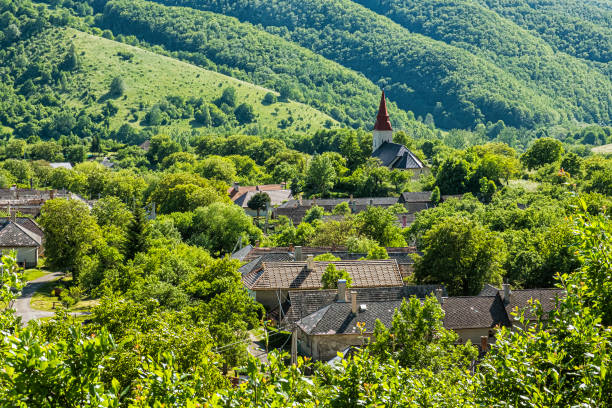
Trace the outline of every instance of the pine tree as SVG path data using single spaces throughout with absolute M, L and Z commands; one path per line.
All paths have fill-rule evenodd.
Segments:
M 145 211 L 139 207 L 133 211 L 133 219 L 129 226 L 127 233 L 127 238 L 124 251 L 126 259 L 133 259 L 137 253 L 146 251 L 147 247 L 145 230 L 147 221 Z

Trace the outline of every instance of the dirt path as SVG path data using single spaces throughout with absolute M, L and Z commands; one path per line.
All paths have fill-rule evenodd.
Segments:
M 15 314 L 22 317 L 22 324 L 26 325 L 30 320 L 53 316 L 54 312 L 36 310 L 31 308 L 30 302 L 33 295 L 41 286 L 50 281 L 56 280 L 64 274 L 57 272 L 53 272 L 29 282 L 22 290 L 22 295 L 14 303 Z

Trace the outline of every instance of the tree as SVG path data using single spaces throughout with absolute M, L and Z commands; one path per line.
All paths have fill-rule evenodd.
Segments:
M 164 158 L 174 153 L 181 151 L 182 149 L 179 143 L 173 140 L 167 135 L 155 135 L 150 140 L 150 146 L 146 156 L 151 164 L 157 164 L 162 162 Z
M 236 169 L 232 160 L 221 156 L 211 155 L 206 158 L 196 166 L 196 172 L 204 178 L 223 181 L 229 184 L 233 182 L 236 178 Z
M 322 207 L 315 205 L 308 210 L 306 212 L 302 221 L 305 223 L 312 223 L 316 220 L 320 220 L 323 216 L 324 215 L 324 211 L 323 207 Z
M 276 103 L 277 101 L 277 97 L 273 92 L 270 92 L 266 93 L 263 99 L 262 104 L 266 105 L 270 105 Z
M 73 43 L 67 53 L 61 65 L 62 70 L 71 71 L 78 69 L 80 65 L 80 62 Z
M 547 137 L 536 140 L 526 152 L 522 155 L 521 160 L 529 169 L 537 168 L 541 166 L 559 161 L 563 153 L 563 147 L 561 142 L 555 139 Z
M 240 124 L 244 124 L 251 123 L 255 119 L 255 115 L 254 111 L 253 106 L 245 102 L 237 107 L 234 112 L 236 118 Z
M 114 97 L 119 97 L 123 95 L 126 89 L 126 87 L 123 79 L 121 76 L 117 76 L 112 79 L 110 86 L 109 93 L 109 94 Z
M 315 155 L 311 160 L 309 164 L 306 176 L 306 184 L 308 189 L 314 193 L 318 193 L 325 197 L 333 187 L 336 177 L 336 173 L 331 159 L 329 156 L 321 155 Z
M 467 184 L 471 175 L 471 171 L 469 163 L 466 160 L 455 157 L 450 157 L 443 162 L 436 175 L 436 186 L 438 186 L 442 194 L 461 194 L 467 192 Z
M 432 192 L 431 197 L 431 202 L 435 204 L 436 205 L 440 202 L 441 198 L 440 190 L 438 186 L 435 186 Z
M 92 209 L 92 214 L 96 219 L 98 226 L 104 226 L 113 225 L 119 227 L 122 231 L 127 231 L 129 226 L 132 224 L 134 217 L 127 207 L 118 197 L 108 196 L 97 200 Z
M 421 249 L 424 254 L 415 260 L 415 279 L 421 283 L 432 283 L 445 285 L 450 296 L 467 295 L 476 295 L 487 282 L 495 283 L 500 281 L 499 268 L 503 253 L 503 248 L 500 240 L 494 233 L 490 232 L 478 222 L 459 216 L 442 219 L 428 231 L 422 239 L 423 243 Z
M 236 106 L 236 89 L 230 86 L 224 89 L 222 94 L 218 101 L 218 106 L 220 106 L 225 103 L 226 104 L 230 107 L 232 107 L 232 108 Z
M 351 213 L 351 209 L 348 203 L 349 202 L 343 201 L 334 207 L 332 214 L 337 215 L 348 215 Z
M 226 204 L 217 202 L 205 207 L 197 208 L 194 212 L 193 224 L 194 234 L 191 238 L 191 241 L 210 250 L 212 253 L 223 254 L 231 252 L 241 236 L 243 244 L 247 244 L 260 238 L 262 234 L 260 230 L 254 226 L 251 218 L 239 207 L 233 204 Z
M 394 311 L 391 328 L 386 328 L 381 321 L 377 320 L 371 342 L 368 347 L 373 354 L 383 359 L 390 355 L 394 359 L 402 366 L 416 369 L 429 368 L 438 371 L 450 366 L 458 366 L 467 369 L 478 352 L 469 342 L 463 345 L 454 345 L 459 336 L 451 330 L 447 330 L 443 326 L 444 312 L 435 296 L 429 296 L 422 301 L 413 296 L 407 302 L 405 298 L 399 308 Z
M 346 270 L 337 269 L 334 263 L 329 263 L 326 267 L 325 271 L 321 278 L 321 282 L 324 289 L 333 289 L 337 287 L 338 280 L 342 279 L 346 280 L 346 284 L 347 288 L 351 286 L 352 282 L 352 279 Z
M 257 218 L 259 218 L 260 211 L 269 207 L 270 201 L 270 196 L 264 192 L 260 192 L 253 195 L 247 204 L 248 208 L 252 209 L 257 211 Z
M 389 256 L 387 252 L 386 248 L 377 245 L 369 249 L 367 254 L 366 259 L 389 259 Z
M 47 264 L 52 268 L 64 269 L 72 272 L 75 280 L 77 280 L 78 268 L 83 257 L 88 254 L 90 250 L 94 249 L 98 241 L 102 240 L 100 229 L 85 203 L 79 200 L 54 199 L 44 202 L 39 220 L 41 226 L 45 232 L 45 253 Z
M 382 246 L 405 246 L 405 241 L 401 233 L 401 228 L 396 225 L 396 216 L 385 208 L 370 206 L 364 211 L 363 211 L 356 216 L 357 224 L 357 228 L 360 233 L 378 242 Z
M 5 147 L 5 153 L 6 157 L 16 159 L 20 159 L 24 157 L 25 151 L 27 144 L 25 140 L 11 138 L 7 143 Z
M 126 259 L 133 259 L 137 253 L 146 251 L 147 247 L 147 236 L 146 232 L 147 224 L 146 213 L 142 208 L 138 207 L 132 212 L 132 219 L 127 230 L 127 237 L 124 249 L 124 252 Z

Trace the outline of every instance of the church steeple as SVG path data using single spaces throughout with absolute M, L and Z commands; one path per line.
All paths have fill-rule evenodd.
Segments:
M 391 143 L 393 138 L 393 132 L 386 106 L 386 100 L 384 91 L 383 89 L 381 96 L 377 117 L 373 132 L 373 143 L 372 147 L 374 152 L 383 144 L 387 142 Z
M 387 111 L 385 94 L 383 89 L 381 96 L 380 104 L 376 122 L 373 130 L 386 131 L 392 131 L 391 122 L 390 124 L 389 116 Z

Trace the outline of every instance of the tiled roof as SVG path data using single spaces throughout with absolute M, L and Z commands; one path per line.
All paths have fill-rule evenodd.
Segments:
M 42 243 L 42 237 L 14 222 L 9 221 L 1 224 L 0 227 L 0 247 L 40 247 Z
M 451 297 L 445 298 L 442 307 L 445 312 L 444 322 L 444 326 L 449 329 L 486 328 L 491 328 L 497 326 L 509 326 L 510 322 L 502 300 L 498 294 L 494 296 L 483 296 Z
M 264 262 L 288 262 L 293 261 L 293 256 L 288 253 L 271 253 L 262 255 L 252 260 L 239 268 L 239 271 L 242 275 L 250 273 L 255 270 L 260 268 Z
M 352 314 L 351 302 L 333 302 L 298 321 L 296 324 L 307 334 L 325 335 L 338 334 L 360 334 L 357 322 L 364 323 L 364 333 L 372 333 L 375 326 L 376 320 L 380 320 L 385 326 L 390 327 L 395 310 L 401 306 L 402 300 L 374 301 L 370 302 L 362 301 L 358 299 L 359 310 L 357 314 Z M 442 308 L 445 312 L 444 327 L 448 329 L 490 328 L 500 325 L 510 325 L 500 296 L 492 297 L 473 297 L 445 298 Z M 365 305 L 365 309 L 361 309 L 361 305 Z
M 28 230 L 41 237 L 43 237 L 43 231 L 41 227 L 31 218 L 27 217 L 15 217 L 15 222 Z M 3 225 L 9 221 L 11 217 L 0 217 L 0 225 Z
M 333 263 L 339 270 L 346 270 L 351 277 L 353 287 L 402 286 L 403 282 L 396 259 L 374 260 L 354 261 L 314 262 L 314 270 L 308 270 L 305 262 L 264 262 L 261 271 L 255 271 L 242 277 L 243 281 L 248 288 L 253 290 L 272 289 L 318 289 L 322 287 L 321 278 L 328 264 Z M 255 279 L 254 275 L 258 275 Z
M 484 286 L 480 293 L 479 292 L 478 296 L 494 296 L 501 290 L 492 285 L 487 283 Z
M 430 202 L 432 193 L 431 191 L 426 191 L 424 192 L 404 192 L 402 193 L 399 201 L 402 203 L 409 202 Z
M 511 313 L 512 313 L 515 308 L 525 309 L 525 317 L 531 320 L 535 319 L 535 315 L 530 311 L 529 300 L 538 300 L 541 304 L 545 316 L 555 309 L 556 309 L 556 298 L 563 298 L 565 295 L 565 291 L 558 288 L 552 288 L 548 289 L 511 289 L 510 302 L 506 304 L 506 310 L 511 320 L 515 320 Z
M 290 306 L 286 313 L 282 323 L 283 326 L 289 326 L 301 319 L 334 302 L 337 300 L 337 289 L 330 290 L 313 290 L 289 291 L 289 300 Z M 383 301 L 399 300 L 413 296 L 423 298 L 434 293 L 436 288 L 441 287 L 438 285 L 417 285 L 413 286 L 386 287 L 364 288 L 351 288 L 347 289 L 347 293 L 351 291 L 356 291 L 358 303 L 378 302 Z M 446 292 L 443 287 L 443 296 L 446 296 Z
M 277 206 L 282 204 L 291 198 L 292 196 L 291 190 L 285 190 L 276 190 L 264 191 L 270 198 L 270 206 Z M 248 192 L 238 194 L 230 198 L 235 202 L 235 204 L 240 206 L 243 208 L 248 208 L 248 203 L 252 197 L 261 191 L 246 191 Z
M 425 167 L 423 164 L 411 151 L 401 144 L 385 142 L 372 153 L 372 157 L 380 159 L 383 166 L 395 168 L 408 169 L 421 169 Z
M 289 247 L 256 247 L 248 245 L 232 254 L 231 258 L 246 262 L 249 262 L 262 255 L 274 253 L 295 255 Z M 349 253 L 346 247 L 339 247 L 335 248 L 329 247 L 312 247 L 302 246 L 302 252 L 303 256 L 312 255 L 317 255 L 326 253 L 330 253 L 345 260 L 358 259 L 367 255 L 362 253 Z M 387 251 L 390 257 L 398 260 L 399 263 L 413 263 L 411 255 L 417 253 L 416 247 L 412 246 L 406 247 L 386 247 Z
M 341 203 L 346 202 L 350 205 L 354 204 L 357 206 L 366 206 L 370 205 L 375 206 L 390 206 L 397 203 L 399 197 L 372 197 L 352 198 L 346 197 L 344 198 L 316 199 L 305 199 L 299 200 L 293 199 L 288 201 L 281 206 L 282 208 L 305 207 L 309 208 L 315 205 L 323 207 L 330 207 L 332 208 Z
M 286 189 L 286 184 L 270 184 L 266 185 L 244 186 L 232 187 L 228 188 L 228 194 L 233 202 L 239 197 L 248 192 L 259 192 L 264 191 L 266 192 Z

